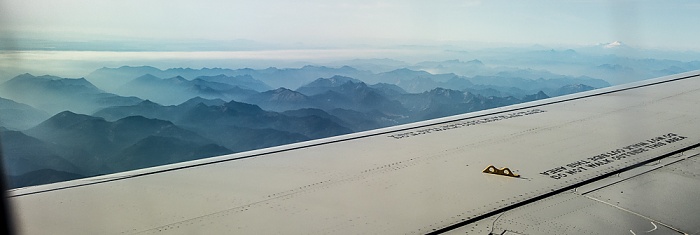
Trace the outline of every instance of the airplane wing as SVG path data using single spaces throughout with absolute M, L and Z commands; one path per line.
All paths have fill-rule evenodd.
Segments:
M 641 82 L 416 123 L 182 163 L 46 185 L 11 190 L 8 197 L 14 213 L 19 234 L 383 234 L 465 233 L 474 234 L 700 234 L 700 148 L 700 70 Z

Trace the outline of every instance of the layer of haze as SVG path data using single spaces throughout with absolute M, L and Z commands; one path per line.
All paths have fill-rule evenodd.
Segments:
M 422 61 L 456 59 L 464 60 L 483 59 L 483 55 L 476 53 L 447 53 L 501 47 L 528 47 L 538 44 L 548 48 L 571 49 L 622 40 L 624 45 L 642 49 L 658 49 L 696 52 L 686 55 L 685 60 L 695 60 L 700 47 L 696 40 L 700 37 L 695 24 L 700 21 L 700 3 L 685 0 L 657 1 L 600 0 L 580 1 L 533 0 L 529 1 L 480 0 L 437 0 L 433 1 L 403 0 L 367 0 L 345 1 L 311 0 L 298 1 L 266 0 L 247 1 L 119 0 L 92 1 L 88 0 L 0 0 L 0 83 L 22 73 L 48 74 L 66 77 L 81 77 L 101 67 L 109 67 L 150 65 L 163 69 L 173 67 L 215 67 L 240 68 L 293 67 L 362 58 L 389 58 L 413 63 Z
M 699 20 L 700 2 L 686 0 L 656 1 L 597 0 L 583 1 L 534 0 L 530 1 L 479 0 L 447 0 L 425 1 L 386 0 L 382 1 L 367 0 L 345 1 L 310 0 L 303 1 L 265 0 L 246 1 L 120 0 L 93 1 L 89 0 L 2 0 L 0 4 L 0 34 L 20 40 L 31 39 L 45 39 L 71 41 L 112 40 L 135 40 L 156 41 L 163 44 L 192 40 L 228 40 L 243 39 L 275 45 L 284 44 L 288 47 L 341 47 L 370 45 L 377 46 L 404 44 L 480 43 L 486 46 L 496 44 L 588 45 L 605 42 L 622 41 L 632 46 L 681 50 L 699 50 L 697 24 Z

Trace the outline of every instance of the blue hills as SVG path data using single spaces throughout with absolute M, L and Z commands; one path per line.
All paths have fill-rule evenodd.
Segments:
M 23 74 L 0 84 L 0 134 L 8 156 L 4 163 L 9 166 L 8 177 L 13 188 L 56 182 L 203 158 L 333 136 L 475 111 L 603 87 L 610 84 L 598 79 L 547 74 L 548 78 L 533 78 L 533 72 L 511 72 L 485 76 L 467 77 L 452 73 L 434 74 L 415 68 L 402 68 L 376 73 L 347 66 L 337 67 L 311 66 L 289 69 L 270 68 L 264 69 L 198 69 L 180 68 L 163 70 L 149 66 L 99 69 L 85 77 L 76 79 Z M 481 61 L 449 61 L 438 63 L 427 63 L 423 66 L 462 66 L 483 67 Z

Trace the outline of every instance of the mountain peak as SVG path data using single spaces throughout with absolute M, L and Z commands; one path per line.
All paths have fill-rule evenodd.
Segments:
M 432 75 L 430 73 L 423 70 L 414 70 L 407 68 L 401 68 L 395 70 L 383 73 L 384 74 L 391 74 L 399 76 L 410 77 L 424 77 Z
M 463 96 L 464 94 L 464 92 L 459 91 L 455 90 L 438 87 L 436 88 L 435 88 L 432 90 L 424 92 L 433 96 L 443 96 L 447 97 L 456 96 Z
M 188 80 L 183 77 L 179 75 L 171 78 L 170 79 L 170 80 L 185 81 L 186 81 Z
M 349 82 L 354 83 L 361 83 L 361 81 L 356 79 L 344 76 L 336 75 L 335 76 L 328 78 L 319 78 L 312 82 L 304 86 L 305 87 L 326 87 L 328 88 L 333 87 L 337 87 L 345 84 Z
M 295 92 L 289 89 L 284 87 L 281 87 L 279 88 L 265 92 L 263 93 L 272 93 L 276 94 L 285 93 L 295 93 Z
M 29 73 L 25 73 L 16 76 L 8 81 L 9 82 L 27 81 L 32 82 L 30 81 L 35 81 L 39 79 L 44 80 L 55 80 L 50 78 L 52 77 L 47 75 L 41 76 L 35 76 Z
M 35 76 L 29 73 L 25 73 L 23 74 L 17 75 L 17 76 L 12 79 L 20 79 L 35 78 Z
M 206 99 L 199 96 L 190 99 L 184 102 L 177 106 L 185 106 L 192 105 L 203 104 L 207 106 L 218 106 L 223 105 L 227 102 L 221 99 Z
M 20 91 L 23 90 L 32 90 L 41 87 L 54 91 L 58 89 L 68 90 L 71 92 L 75 92 L 100 93 L 102 91 L 84 78 L 64 78 L 50 75 L 34 76 L 28 73 L 25 73 L 17 76 L 4 83 L 8 88 Z
M 231 101 L 223 105 L 224 111 L 229 112 L 235 112 L 252 114 L 262 112 L 264 111 L 258 106 L 253 104 L 244 103 L 235 101 Z
M 161 127 L 174 126 L 172 122 L 165 120 L 150 118 L 138 115 L 134 115 L 132 116 L 128 116 L 120 119 L 114 122 L 115 125 L 126 126 L 131 126 L 125 129 L 136 129 L 143 130 L 154 127 L 159 127 L 160 129 L 164 129 Z
M 483 65 L 485 64 L 481 61 L 477 59 L 475 59 L 473 60 L 468 61 L 465 63 L 470 64 L 479 65 Z
M 147 99 L 137 104 L 137 106 L 154 107 L 161 106 L 161 105 L 151 101 Z
M 535 94 L 529 95 L 524 96 L 522 100 L 524 102 L 528 102 L 542 99 L 551 98 L 547 94 L 542 91 L 539 91 L 539 92 Z
M 116 69 L 135 69 L 133 70 L 139 69 L 156 70 L 161 70 L 151 66 L 130 66 L 124 65 L 126 66 L 121 66 L 117 68 Z M 109 69 L 114 69 L 116 68 L 110 68 L 104 67 L 102 68 Z
M 269 100 L 272 101 L 289 101 L 296 100 L 294 101 L 306 100 L 307 98 L 306 96 L 301 93 L 282 87 L 277 89 L 261 93 L 259 94 L 262 94 L 267 95 Z
M 624 44 L 620 41 L 616 41 L 603 45 L 604 48 L 609 48 L 607 49 L 613 48 L 617 48 L 625 46 L 625 44 Z
M 100 121 L 107 122 L 103 118 L 95 117 L 87 115 L 81 114 L 77 114 L 70 111 L 63 111 L 53 116 L 40 124 L 34 128 L 38 128 L 42 126 L 50 126 L 48 127 L 67 129 L 75 124 L 87 121 Z
M 149 73 L 145 74 L 134 79 L 135 80 L 160 80 L 160 78 L 156 76 Z

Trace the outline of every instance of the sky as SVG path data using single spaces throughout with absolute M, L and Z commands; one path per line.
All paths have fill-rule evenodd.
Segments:
M 282 0 L 254 0 L 250 1 L 230 0 L 196 1 L 172 0 L 0 0 L 0 36 L 18 41 L 53 40 L 72 42 L 101 41 L 136 41 L 162 44 L 192 42 L 247 40 L 263 45 L 286 45 L 290 47 L 335 47 L 448 44 L 469 45 L 530 45 L 534 44 L 554 46 L 588 45 L 621 41 L 629 45 L 646 48 L 700 51 L 700 46 L 697 42 L 700 33 L 696 29 L 700 19 L 700 2 L 678 0 L 658 1 L 594 0 L 585 1 L 535 0 L 508 1 L 504 0 L 434 0 L 430 1 L 408 0 L 355 0 L 351 1 L 309 0 L 290 1 Z

